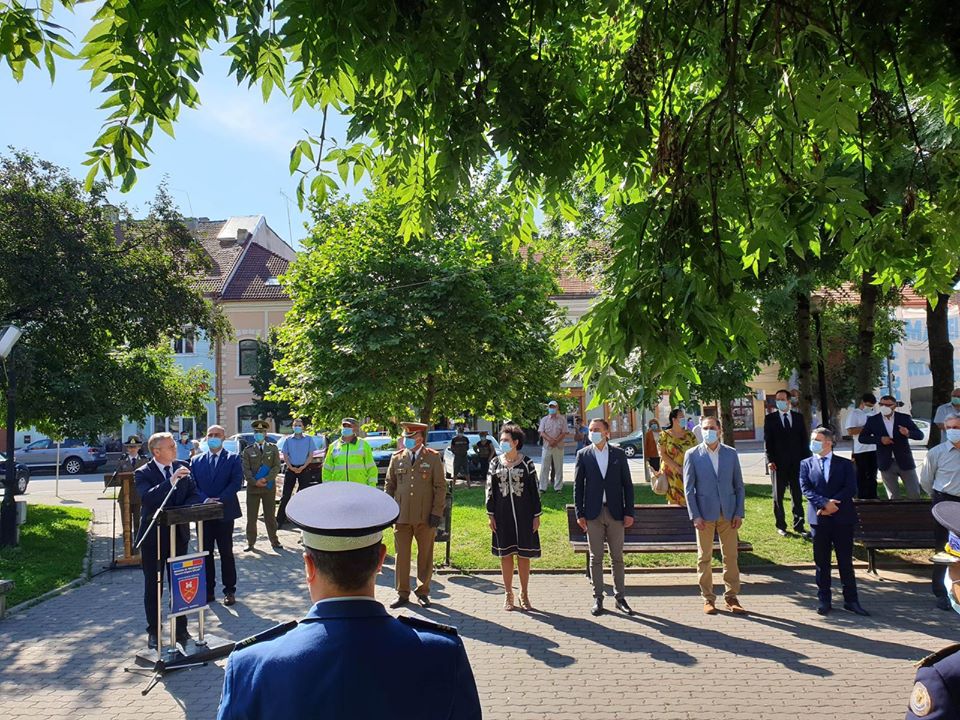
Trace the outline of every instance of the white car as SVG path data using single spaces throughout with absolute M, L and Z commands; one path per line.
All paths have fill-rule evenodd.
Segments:
M 470 447 L 468 451 L 468 470 L 471 480 L 478 480 L 485 483 L 486 478 L 481 477 L 480 464 L 473 446 L 480 440 L 479 434 L 466 434 Z M 449 449 L 449 439 L 443 450 L 443 459 L 445 474 L 447 478 L 453 478 L 453 454 Z M 498 443 L 491 438 L 495 452 L 498 456 L 501 452 Z
M 930 430 L 930 422 L 918 419 L 914 419 L 914 422 L 918 428 L 922 431 L 923 435 L 922 439 L 918 440 L 910 439 L 909 442 L 910 445 L 926 446 L 929 440 Z

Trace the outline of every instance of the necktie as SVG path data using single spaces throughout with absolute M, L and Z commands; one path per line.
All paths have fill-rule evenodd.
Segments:
M 165 479 L 169 481 L 171 478 L 172 473 L 171 472 L 171 468 L 170 466 L 166 466 L 165 465 L 164 470 Z
M 823 457 L 819 458 L 821 473 L 826 481 L 827 478 L 826 469 L 826 459 Z
M 783 419 L 784 428 L 786 429 L 790 429 L 791 428 L 791 424 L 788 413 L 784 413 L 782 417 Z
M 217 467 L 218 459 L 219 456 L 218 453 L 214 453 L 212 457 L 212 471 L 215 472 Z

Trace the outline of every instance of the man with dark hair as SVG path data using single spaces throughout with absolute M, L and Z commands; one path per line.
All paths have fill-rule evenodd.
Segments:
M 799 463 L 810 455 L 805 421 L 802 414 L 790 409 L 790 390 L 782 389 L 776 393 L 776 411 L 766 415 L 764 423 L 764 439 L 766 455 L 773 484 L 773 498 L 775 522 L 778 533 L 784 537 L 787 532 L 784 505 L 784 497 L 788 487 L 790 490 L 792 505 L 792 527 L 795 532 L 805 537 L 811 537 L 804 530 L 803 499 L 799 483 Z
M 282 636 L 237 651 L 228 658 L 218 720 L 259 720 L 269 718 L 425 718 L 478 720 L 482 715 L 474 677 L 463 645 L 455 629 L 417 618 L 392 618 L 375 598 L 375 582 L 387 552 L 382 540 L 383 530 L 397 520 L 401 507 L 386 494 L 364 484 L 341 482 L 313 486 L 294 495 L 286 509 L 289 520 L 302 530 L 305 575 L 313 606 L 299 625 Z M 371 661 L 390 669 L 371 683 Z M 406 702 L 412 689 L 418 694 L 415 702 Z
M 857 495 L 860 499 L 877 499 L 877 464 L 876 445 L 864 443 L 859 437 L 868 418 L 876 414 L 876 398 L 874 394 L 869 392 L 862 395 L 859 407 L 854 409 L 848 414 L 846 424 L 846 431 L 853 439 L 853 458 L 856 468 L 858 490 Z
M 909 415 L 895 410 L 898 405 L 896 398 L 891 395 L 883 395 L 879 401 L 880 414 L 869 417 L 859 437 L 860 441 L 877 446 L 877 462 L 889 499 L 896 499 L 900 498 L 899 479 L 903 480 L 908 499 L 920 499 L 920 486 L 915 463 L 909 441 L 923 439 L 923 434 Z
M 468 457 L 470 446 L 469 440 L 464 433 L 464 429 L 462 425 L 458 425 L 455 436 L 451 440 L 449 444 L 449 448 L 453 456 L 453 473 L 454 479 L 463 478 L 468 486 L 470 481 Z

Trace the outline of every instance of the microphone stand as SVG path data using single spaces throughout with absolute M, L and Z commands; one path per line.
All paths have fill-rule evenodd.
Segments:
M 113 501 L 112 524 L 111 555 L 110 565 L 104 566 L 104 569 L 114 569 L 117 567 L 115 545 L 116 547 L 116 533 L 117 497 L 115 487 L 115 481 L 119 472 L 119 467 L 118 465 L 104 489 L 101 493 L 102 496 L 108 488 L 113 487 L 114 489 Z

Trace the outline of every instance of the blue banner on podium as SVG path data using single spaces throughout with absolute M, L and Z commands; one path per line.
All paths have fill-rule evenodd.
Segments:
M 171 558 L 169 562 L 170 594 L 170 615 L 174 616 L 197 610 L 207 606 L 206 597 L 207 597 L 205 568 L 206 554 L 197 554 L 190 556 L 182 556 L 178 558 Z

